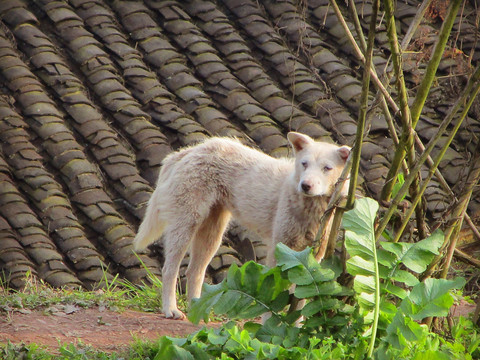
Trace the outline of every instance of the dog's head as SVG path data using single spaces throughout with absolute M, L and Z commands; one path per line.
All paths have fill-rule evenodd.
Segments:
M 346 161 L 350 153 L 351 148 L 347 146 L 339 146 L 327 143 L 314 141 L 313 139 L 306 135 L 294 132 L 290 132 L 287 136 L 289 141 L 293 148 L 295 156 L 295 179 L 298 184 L 298 191 L 307 196 L 331 196 L 334 190 L 336 184 L 343 170 Z M 344 184 L 342 190 L 342 195 L 346 195 L 348 191 L 349 179 Z

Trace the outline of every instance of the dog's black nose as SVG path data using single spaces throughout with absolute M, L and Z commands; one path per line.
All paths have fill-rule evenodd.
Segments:
M 311 185 L 307 184 L 309 183 L 302 182 L 301 187 L 302 189 L 305 193 L 309 192 L 310 188 L 311 190 Z

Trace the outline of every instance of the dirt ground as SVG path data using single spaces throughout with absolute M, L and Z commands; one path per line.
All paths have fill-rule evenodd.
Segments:
M 53 351 L 58 348 L 59 344 L 74 343 L 81 343 L 90 345 L 96 349 L 109 352 L 118 351 L 126 347 L 136 339 L 148 340 L 154 340 L 164 335 L 183 337 L 201 328 L 203 325 L 196 326 L 187 321 L 165 319 L 162 314 L 146 313 L 129 310 L 121 312 L 116 312 L 97 307 L 88 309 L 71 306 L 58 311 L 35 311 L 24 313 L 14 312 L 0 317 L 0 342 L 5 342 L 9 340 L 14 343 L 22 342 L 26 344 L 34 343 L 45 346 Z M 453 316 L 467 316 L 475 311 L 475 305 L 462 302 L 458 305 L 454 306 L 451 312 Z M 219 326 L 219 323 L 209 323 L 208 326 Z
M 50 313 L 35 311 L 24 313 L 15 312 L 0 316 L 0 342 L 5 342 L 9 340 L 14 343 L 22 342 L 26 344 L 34 343 L 43 345 L 52 350 L 58 349 L 59 344 L 74 343 L 81 343 L 90 345 L 99 350 L 106 351 L 117 351 L 126 347 L 136 339 L 149 340 L 157 339 L 161 336 L 166 335 L 181 337 L 200 329 L 202 325 L 195 326 L 188 321 L 167 319 L 160 314 L 146 313 L 129 310 L 117 312 L 99 308 L 82 309 L 73 307 L 64 311 Z M 219 326 L 214 323 L 209 323 L 209 326 Z

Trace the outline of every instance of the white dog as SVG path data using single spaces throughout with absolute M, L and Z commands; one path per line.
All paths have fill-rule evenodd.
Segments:
M 220 246 L 222 238 L 231 217 L 247 228 L 256 232 L 268 245 L 267 264 L 273 266 L 275 245 L 282 242 L 294 249 L 300 250 L 311 244 L 319 227 L 319 222 L 350 153 L 350 147 L 318 142 L 301 133 L 289 132 L 288 139 L 294 150 L 295 159 L 273 158 L 230 138 L 212 138 L 198 145 L 180 150 L 167 156 L 163 163 L 156 188 L 148 204 L 145 216 L 134 241 L 134 250 L 141 250 L 163 236 L 165 262 L 163 268 L 163 312 L 167 318 L 185 318 L 184 314 L 177 309 L 175 287 L 181 262 L 190 246 L 190 261 L 186 272 L 188 300 L 199 297 L 207 266 Z M 348 180 L 343 187 L 344 194 L 348 188 Z

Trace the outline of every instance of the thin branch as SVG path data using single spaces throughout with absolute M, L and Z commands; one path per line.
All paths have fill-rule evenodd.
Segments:
M 322 216 L 319 229 L 317 232 L 315 239 L 312 245 L 317 261 L 321 261 L 324 257 L 328 243 L 328 239 L 326 239 L 326 234 L 331 232 L 331 224 L 332 218 L 338 205 L 339 205 L 342 198 L 341 190 L 343 189 L 344 185 L 348 178 L 351 170 L 352 160 L 352 152 L 347 159 L 345 166 L 336 185 L 335 189 L 333 193 L 327 206 L 327 208 Z
M 480 269 L 480 260 L 479 260 L 456 248 L 454 252 L 455 257 L 463 261 Z
M 359 19 L 354 0 L 349 0 L 349 4 L 348 9 L 350 10 L 354 25 L 357 34 L 357 38 L 360 40 L 360 44 L 362 48 L 361 50 L 362 54 L 366 53 L 367 49 L 367 44 L 365 40 L 362 28 Z
M 423 18 L 426 11 L 428 7 L 433 0 L 424 0 L 421 5 L 419 9 L 418 9 L 414 18 L 411 23 L 407 32 L 403 39 L 401 44 L 401 48 L 402 50 L 406 50 L 410 42 L 410 41 L 418 27 L 418 26 Z

